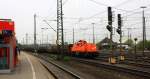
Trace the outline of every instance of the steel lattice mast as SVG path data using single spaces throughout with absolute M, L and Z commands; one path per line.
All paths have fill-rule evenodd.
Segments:
M 63 52 L 64 46 L 64 40 L 63 27 L 63 17 L 62 4 L 62 0 L 57 0 L 57 45 L 60 53 L 62 54 L 64 51 Z

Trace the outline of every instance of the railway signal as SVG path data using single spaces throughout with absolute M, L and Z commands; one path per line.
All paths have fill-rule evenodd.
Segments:
M 111 56 L 109 58 L 109 63 L 114 64 L 116 63 L 116 60 L 114 56 L 113 57 L 113 53 L 112 40 L 113 31 L 112 26 L 112 12 L 111 7 L 108 7 L 108 25 L 106 27 L 110 33 L 110 50 Z
M 112 14 L 111 7 L 108 7 L 108 25 L 106 27 L 109 32 L 112 32 Z
M 118 29 L 116 30 L 118 34 L 121 34 L 121 29 Z
M 121 35 L 122 33 L 121 32 L 122 22 L 121 18 L 121 14 L 118 14 L 118 26 L 117 33 Z
M 118 27 L 116 31 L 117 31 L 117 32 L 120 36 L 120 41 L 119 39 L 120 43 L 120 54 L 119 58 L 122 62 L 125 58 L 124 59 L 124 54 L 122 48 L 122 21 L 121 14 L 118 14 Z
M 109 25 L 106 26 L 106 27 L 109 32 L 112 32 L 112 27 Z
M 136 38 L 134 38 L 135 44 L 135 52 L 134 50 L 135 54 L 135 61 L 137 58 L 136 47 L 136 43 L 138 39 Z
M 112 12 L 111 7 L 108 7 L 108 24 L 111 25 L 112 25 Z

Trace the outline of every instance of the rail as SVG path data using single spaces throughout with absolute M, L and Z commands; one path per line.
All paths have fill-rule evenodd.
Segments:
M 117 65 L 107 64 L 109 63 L 105 63 L 98 61 L 100 62 L 97 62 L 93 60 L 81 59 L 77 58 L 73 58 L 73 59 L 78 61 L 79 62 L 92 65 L 99 67 L 98 66 L 109 69 L 114 70 L 120 71 L 123 72 L 128 73 L 139 76 L 147 78 L 150 78 L 150 72 L 148 71 L 143 70 L 134 68 L 130 68 Z
M 51 64 L 60 69 L 74 77 L 74 79 L 85 79 L 83 78 L 82 78 L 78 75 L 74 73 L 68 69 L 64 67 L 62 67 L 62 66 L 57 64 L 54 62 L 50 60 L 45 56 L 43 56 L 36 54 L 31 54 L 33 55 Z M 41 63 L 53 76 L 57 79 L 63 79 L 61 78 L 60 78 L 53 73 L 46 65 L 46 64 L 41 62 Z

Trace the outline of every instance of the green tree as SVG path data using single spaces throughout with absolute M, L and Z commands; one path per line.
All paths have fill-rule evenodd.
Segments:
M 149 39 L 146 43 L 146 47 L 149 51 L 150 49 L 150 41 Z
M 124 42 L 124 43 L 129 45 L 131 47 L 135 46 L 134 45 L 134 41 L 131 39 L 129 39 Z
M 143 41 L 139 41 L 137 44 L 137 49 L 142 50 L 143 48 Z
M 137 44 L 137 48 L 141 50 L 143 49 L 143 41 L 139 41 Z M 150 40 L 146 41 L 145 42 L 145 48 L 149 50 L 150 50 Z

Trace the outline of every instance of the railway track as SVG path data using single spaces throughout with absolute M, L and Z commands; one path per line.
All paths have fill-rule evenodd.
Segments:
M 124 78 L 129 79 L 134 79 L 134 78 L 135 77 L 130 74 L 125 73 L 121 73 L 117 71 L 115 71 L 105 68 L 101 68 L 90 65 L 89 65 L 82 63 L 81 63 L 77 61 L 75 61 L 71 59 L 71 60 L 67 62 L 60 61 L 58 62 L 59 61 L 55 62 L 58 63 L 60 65 L 65 66 L 63 67 L 68 66 L 70 66 L 66 68 L 68 68 L 74 72 L 78 72 L 76 73 L 79 74 L 82 78 L 87 79 L 100 79 L 98 78 L 107 79 L 124 79 Z M 40 56 L 48 57 L 49 61 L 50 60 L 52 59 L 47 55 L 42 55 Z M 136 76 L 136 78 L 135 79 L 142 79 L 140 78 Z M 122 78 L 119 76 L 117 75 L 124 75 L 122 76 L 123 78 Z M 129 77 L 125 77 L 125 75 L 127 76 Z
M 50 60 L 45 56 L 43 56 L 36 54 L 37 55 L 33 54 L 31 54 L 39 58 L 41 64 L 53 75 L 55 79 L 85 79 L 83 78 L 82 78 L 78 75 L 74 73 L 68 69 L 64 67 L 62 67 L 62 66 L 57 64 L 54 62 Z
M 145 68 L 150 68 L 150 61 L 146 59 L 140 59 L 142 58 L 138 59 L 128 58 L 124 61 L 119 62 L 122 64 L 124 64 L 131 65 Z
M 137 67 L 146 68 L 150 68 L 150 59 L 138 59 L 136 60 L 132 58 L 131 60 L 131 58 L 127 58 L 127 59 L 124 60 L 126 61 L 117 61 L 117 63 L 122 64 L 129 65 Z M 103 62 L 108 62 L 108 57 L 99 57 L 94 59 L 95 60 L 99 60 Z M 117 57 L 116 58 L 117 60 Z
M 138 76 L 143 77 L 147 79 L 149 79 L 150 77 L 150 71 L 147 71 L 143 69 L 143 70 L 138 68 L 127 66 L 129 65 L 122 66 L 124 65 L 115 65 L 114 63 L 114 65 L 103 62 L 92 60 L 82 59 L 76 58 L 72 58 L 75 60 L 79 62 L 84 63 L 89 65 L 98 66 L 96 67 L 101 67 L 113 70 L 118 71 L 119 71 L 132 74 Z
M 120 65 L 116 64 L 118 65 L 114 64 L 114 65 L 99 61 L 99 60 L 82 59 L 80 59 L 82 58 L 73 58 L 71 59 L 81 63 L 87 64 L 93 66 L 104 68 L 112 70 L 121 72 L 136 75 L 134 76 L 138 76 L 141 77 L 145 79 L 149 79 L 150 77 L 150 71 L 139 69 L 134 68 L 136 67 L 130 67 L 129 65 L 125 65 L 125 66 L 118 64 Z M 42 63 L 42 65 L 51 73 L 55 75 L 53 76 L 57 78 L 55 79 L 83 79 L 85 78 L 81 78 L 79 75 L 75 74 L 69 70 L 68 69 L 68 68 L 61 67 L 60 65 L 55 63 L 50 60 L 48 56 L 42 55 L 34 55 L 41 59 L 45 61 L 46 62 L 48 63 Z M 67 76 L 70 78 L 61 78 L 63 77 L 59 75 L 53 71 L 49 70 L 52 69 L 48 67 L 51 67 L 47 64 L 50 63 L 59 69 L 55 69 L 61 72 L 58 73 L 67 73 L 66 77 Z
M 95 60 L 90 60 L 89 62 L 89 59 L 74 58 L 72 59 L 75 60 L 73 59 L 77 60 L 79 62 L 92 65 L 99 67 L 98 66 L 113 70 L 118 71 L 119 71 L 123 72 L 128 73 L 139 76 L 149 79 L 150 77 L 150 71 L 145 71 L 148 69 L 141 69 L 144 68 L 150 68 L 150 65 L 146 65 L 138 63 L 128 63 L 128 65 L 125 61 L 124 64 L 114 65 L 106 63 L 96 62 L 100 60 L 99 59 Z M 105 62 L 107 61 L 106 58 L 106 57 L 100 59 Z M 136 67 L 141 67 L 140 69 L 138 68 L 136 70 Z M 129 65 L 133 64 L 132 65 L 132 66 Z M 134 68 L 133 66 L 134 64 Z M 124 65 L 126 66 L 123 66 Z

